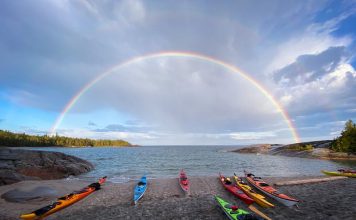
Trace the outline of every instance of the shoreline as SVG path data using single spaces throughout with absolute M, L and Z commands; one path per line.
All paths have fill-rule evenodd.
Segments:
M 110 178 L 100 191 L 94 193 L 83 200 L 65 209 L 46 218 L 47 219 L 169 219 L 228 219 L 218 207 L 212 196 L 216 194 L 248 211 L 247 206 L 226 191 L 221 184 L 217 176 L 213 177 L 195 177 L 189 177 L 191 184 L 190 195 L 185 195 L 179 186 L 177 178 L 166 178 L 148 179 L 148 189 L 142 200 L 136 206 L 132 205 L 133 188 L 137 181 L 132 180 L 125 183 L 111 183 Z M 356 194 L 356 180 L 349 178 L 324 182 L 310 183 L 295 185 L 278 186 L 277 189 L 284 193 L 300 200 L 298 206 L 288 208 L 268 198 L 266 199 L 274 203 L 277 207 L 268 209 L 255 205 L 258 209 L 273 219 L 326 219 L 332 217 L 339 219 L 350 219 L 356 215 L 356 207 L 352 205 Z M 37 187 L 45 187 L 53 189 L 55 193 L 50 196 L 44 196 L 29 200 L 24 203 L 7 202 L 4 198 L 0 198 L 0 219 L 17 219 L 20 214 L 27 213 L 53 202 L 58 197 L 82 188 L 92 182 L 80 180 L 63 179 L 59 180 L 25 181 L 0 187 L 0 195 L 15 189 L 28 192 Z M 269 177 L 264 179 L 271 184 L 286 181 L 294 181 L 304 179 L 320 178 L 320 176 L 306 177 Z
M 333 160 L 338 161 L 356 161 L 356 154 L 349 154 L 341 152 L 335 152 L 325 147 L 315 147 L 310 150 L 300 150 L 288 149 L 295 144 L 285 145 L 280 146 L 272 144 L 256 144 L 254 145 L 250 145 L 242 148 L 230 150 L 229 152 L 245 154 L 258 154 L 276 156 L 294 157 L 312 159 L 328 160 L 333 161 Z M 312 143 L 310 142 L 304 142 L 307 143 Z

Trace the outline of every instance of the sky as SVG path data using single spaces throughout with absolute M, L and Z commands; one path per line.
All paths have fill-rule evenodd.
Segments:
M 268 1 L 154 1 L 126 0 L 120 1 L 100 0 L 25 0 L 21 1 L 3 0 L 0 5 L 0 129 L 39 135 L 55 133 L 67 136 L 100 139 L 123 139 L 135 144 L 146 145 L 174 145 L 193 144 L 198 145 L 268 143 L 291 143 L 301 141 L 332 139 L 339 135 L 348 119 L 356 120 L 356 27 L 356 0 Z M 66 107 L 86 85 L 86 90 L 64 111 Z M 179 52 L 183 56 L 164 56 L 166 51 Z M 184 54 L 192 54 L 212 58 L 209 60 Z M 162 55 L 147 58 L 148 54 Z M 104 76 L 91 84 L 98 76 Z

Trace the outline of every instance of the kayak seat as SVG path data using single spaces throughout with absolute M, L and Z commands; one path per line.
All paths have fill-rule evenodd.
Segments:
M 55 202 L 52 204 L 37 210 L 34 212 L 36 216 L 40 216 L 46 213 L 52 209 L 56 207 L 56 206 L 61 204 L 61 202 Z
M 143 186 L 147 184 L 143 182 L 139 182 L 138 185 L 139 186 Z
M 261 186 L 265 187 L 269 186 L 269 184 L 262 182 L 258 185 Z
M 84 192 L 79 191 L 77 192 L 76 192 L 66 195 L 62 197 L 58 198 L 58 200 L 67 200 L 73 197 L 74 194 L 79 194 Z
M 101 186 L 101 184 L 97 182 L 91 184 L 87 187 L 92 187 L 96 189 L 94 190 L 99 190 Z

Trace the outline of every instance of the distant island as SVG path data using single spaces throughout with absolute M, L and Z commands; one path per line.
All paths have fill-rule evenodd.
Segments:
M 294 157 L 312 158 L 319 159 L 342 160 L 356 160 L 356 125 L 350 120 L 346 122 L 344 130 L 341 132 L 341 136 L 333 140 L 328 140 L 305 142 L 286 145 L 266 144 L 262 144 L 249 146 L 241 149 L 233 150 L 233 152 L 240 153 L 252 153 L 259 154 L 278 155 Z
M 9 147 L 49 147 L 53 146 L 62 147 L 85 147 L 89 146 L 91 147 L 114 146 L 120 147 L 125 146 L 134 146 L 127 141 L 121 140 L 110 140 L 104 139 L 96 140 L 85 138 L 75 138 L 56 135 L 55 136 L 43 135 L 42 136 L 38 135 L 30 135 L 23 133 L 15 133 L 8 131 L 0 130 L 0 146 Z

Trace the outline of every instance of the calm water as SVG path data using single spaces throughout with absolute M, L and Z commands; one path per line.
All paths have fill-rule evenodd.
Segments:
M 228 152 L 232 147 L 212 146 L 144 146 L 146 147 L 124 148 L 56 148 L 31 148 L 35 149 L 61 152 L 88 160 L 96 166 L 93 171 L 78 177 L 85 179 L 91 179 L 107 175 L 112 182 L 125 182 L 131 179 L 136 179 L 146 173 L 150 178 L 165 177 L 176 177 L 180 169 L 184 168 L 190 176 L 211 176 L 216 175 L 220 172 L 231 175 L 235 172 L 242 175 L 244 169 L 252 171 L 257 175 L 283 177 L 305 175 L 321 175 L 320 169 L 333 170 L 344 167 L 356 167 L 355 163 L 343 163 L 321 160 L 266 155 L 242 154 Z

